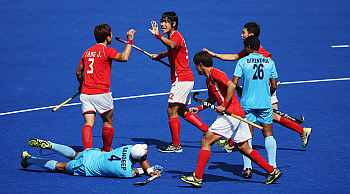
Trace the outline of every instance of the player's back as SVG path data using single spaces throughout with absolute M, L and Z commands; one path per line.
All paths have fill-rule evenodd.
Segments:
M 243 91 L 242 95 L 241 102 L 242 107 L 247 108 L 262 109 L 267 108 L 271 108 L 271 99 L 270 88 L 269 84 L 271 79 L 275 79 L 278 77 L 274 62 L 269 58 L 267 58 L 262 55 L 258 53 L 252 53 L 247 56 L 243 58 L 238 61 L 236 69 L 238 72 L 235 71 L 235 75 L 239 75 L 239 68 L 242 74 L 241 78 L 243 82 Z
M 133 164 L 130 157 L 130 152 L 132 145 L 122 146 L 124 147 L 117 148 L 109 152 L 102 152 L 99 150 L 90 150 L 93 152 L 88 152 L 89 154 L 84 154 L 84 162 L 85 166 L 86 176 L 97 176 L 120 177 L 132 177 L 132 166 Z
M 89 94 L 97 94 L 106 93 L 110 91 L 111 64 L 112 62 L 111 57 L 117 54 L 116 50 L 101 43 L 98 43 L 87 49 L 84 53 L 81 60 L 84 65 L 84 81 L 82 87 L 82 93 Z

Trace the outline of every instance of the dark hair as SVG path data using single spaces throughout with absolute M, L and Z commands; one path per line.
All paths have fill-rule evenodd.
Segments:
M 194 57 L 193 58 L 193 62 L 197 65 L 201 63 L 204 65 L 202 66 L 208 67 L 212 67 L 213 65 L 213 61 L 211 55 L 210 56 L 207 52 L 203 51 L 199 51 L 201 52 L 196 53 Z
M 171 11 L 169 12 L 164 12 L 161 17 L 161 22 L 164 21 L 169 21 L 169 22 L 173 27 L 173 23 L 175 22 L 175 26 L 174 27 L 176 31 L 178 27 L 178 17 L 175 12 Z
M 248 33 L 253 33 L 255 37 L 256 36 L 259 37 L 260 33 L 260 27 L 257 23 L 253 22 L 249 22 L 245 24 L 244 27 L 245 28 L 247 29 Z
M 101 43 L 105 41 L 109 35 L 110 37 L 111 35 L 111 27 L 107 24 L 100 24 L 95 27 L 94 32 L 95 39 L 97 43 Z
M 244 40 L 244 47 L 247 48 L 248 48 L 254 51 L 258 51 L 260 47 L 260 42 L 258 37 L 256 36 L 250 36 L 245 39 Z

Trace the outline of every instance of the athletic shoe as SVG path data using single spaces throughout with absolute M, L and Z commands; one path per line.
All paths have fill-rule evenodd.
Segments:
M 28 141 L 28 145 L 32 147 L 35 147 L 43 149 L 52 149 L 52 146 L 49 141 L 39 139 L 35 138 L 33 139 L 32 139 Z
M 266 184 L 270 184 L 275 182 L 282 174 L 278 168 L 275 168 L 273 172 L 269 174 L 265 182 Z
M 183 151 L 182 148 L 182 146 L 180 145 L 176 146 L 172 144 L 169 144 L 169 145 L 159 149 L 160 152 L 167 153 L 171 153 L 171 152 L 175 153 L 179 153 Z
M 225 151 L 229 153 L 233 152 L 235 149 L 236 148 L 235 145 L 230 145 L 228 141 L 227 143 L 224 147 Z
M 247 168 L 242 171 L 242 176 L 247 179 L 251 179 L 252 177 L 252 169 L 251 168 Z
M 216 141 L 216 144 L 221 147 L 223 147 L 223 150 L 224 148 L 226 152 L 229 153 L 233 152 L 235 149 L 236 148 L 235 145 L 230 145 L 228 140 L 226 139 L 223 139 Z
M 215 142 L 218 146 L 223 147 L 227 144 L 228 140 L 226 139 L 219 139 L 219 140 Z
M 184 182 L 190 184 L 195 187 L 201 187 L 202 183 L 202 179 L 199 179 L 195 177 L 194 172 L 193 175 L 189 176 L 181 176 L 180 179 Z
M 304 128 L 303 133 L 301 136 L 302 144 L 303 142 L 302 146 L 305 148 L 307 147 L 309 138 L 312 131 L 312 128 Z
M 305 119 L 303 115 L 301 115 L 299 121 L 298 121 L 301 125 L 305 120 Z
M 23 168 L 27 168 L 30 164 L 29 165 L 28 161 L 31 157 L 32 156 L 28 153 L 30 152 L 24 151 L 23 151 L 21 155 L 22 160 L 21 161 L 21 165 Z

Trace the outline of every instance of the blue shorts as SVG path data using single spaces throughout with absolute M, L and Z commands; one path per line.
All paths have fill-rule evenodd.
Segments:
M 263 124 L 265 125 L 272 124 L 273 119 L 272 116 L 272 108 L 262 109 L 251 109 L 247 108 L 249 109 L 244 109 L 245 111 L 246 117 L 248 120 L 257 124 Z

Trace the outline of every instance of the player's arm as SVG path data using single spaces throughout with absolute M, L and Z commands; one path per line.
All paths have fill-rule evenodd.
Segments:
M 270 79 L 270 92 L 271 96 L 277 89 L 277 84 L 278 86 L 277 82 L 277 79 Z
M 224 104 L 217 106 L 216 110 L 219 112 L 224 112 L 233 95 L 235 90 L 235 86 L 231 80 L 228 80 L 226 84 L 227 86 L 227 93 L 225 98 L 225 102 L 228 104 Z
M 213 57 L 223 60 L 230 61 L 234 61 L 240 59 L 240 55 L 238 54 L 221 54 L 213 52 L 206 48 L 201 49 L 206 52 Z
M 168 56 L 168 52 L 166 51 L 164 52 L 163 52 L 156 54 L 151 54 L 151 58 L 154 60 L 159 60 Z
M 227 91 L 226 100 L 228 103 L 231 99 L 234 93 L 236 87 L 230 79 L 227 83 Z
M 273 63 L 271 74 L 269 81 L 270 79 L 270 94 L 272 95 L 276 90 L 278 86 L 278 76 L 275 64 Z
M 124 49 L 123 52 L 119 53 L 118 53 L 113 57 L 112 58 L 113 60 L 121 62 L 127 62 L 131 53 L 132 47 L 131 45 L 133 44 L 134 35 L 136 31 L 134 29 L 130 29 L 127 33 L 128 44 L 126 44 Z
M 142 168 L 144 172 L 146 172 L 149 176 L 153 176 L 161 174 L 160 173 L 159 171 L 155 171 L 150 165 L 147 159 L 140 161 L 141 168 Z
M 240 93 L 239 97 L 240 96 L 242 95 L 242 90 L 243 90 L 238 84 L 240 77 L 238 76 L 234 76 L 232 80 L 232 85 L 233 83 L 232 87 L 234 87 L 237 91 L 238 95 Z
M 83 77 L 84 69 L 83 60 L 81 60 L 76 69 L 76 78 L 79 83 L 79 92 L 83 81 Z

